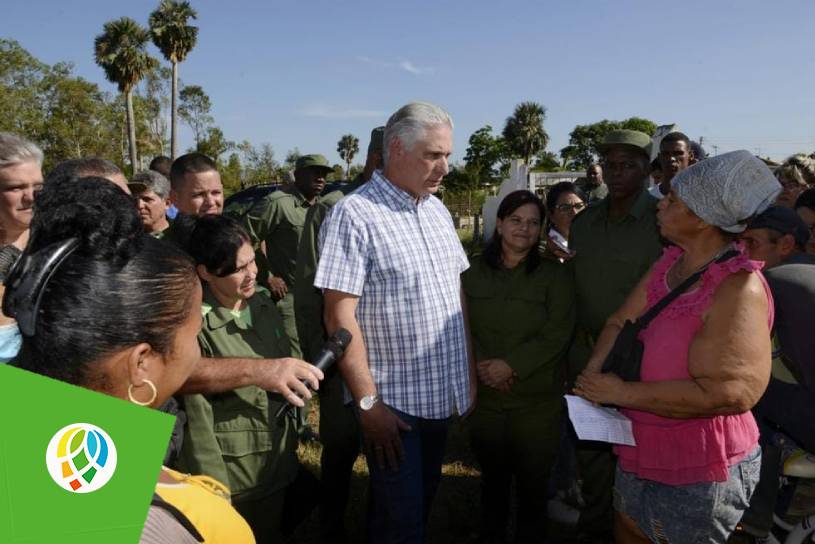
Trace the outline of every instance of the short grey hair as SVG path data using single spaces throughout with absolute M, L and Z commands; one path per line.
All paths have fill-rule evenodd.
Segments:
M 427 129 L 441 125 L 445 125 L 453 130 L 453 122 L 449 113 L 442 108 L 429 102 L 412 102 L 398 109 L 389 119 L 385 128 L 383 140 L 383 162 L 387 165 L 390 143 L 397 138 L 405 149 L 411 150 L 418 139 L 422 137 Z
M 36 144 L 17 135 L 9 132 L 0 132 L 0 168 L 3 168 L 29 162 L 35 162 L 39 165 L 42 165 L 43 159 L 43 152 Z
M 168 179 L 159 172 L 151 170 L 145 170 L 139 172 L 132 176 L 130 184 L 140 184 L 144 185 L 146 191 L 151 191 L 164 200 L 169 196 L 170 190 L 170 183 Z M 133 190 L 133 194 L 137 194 L 141 191 Z

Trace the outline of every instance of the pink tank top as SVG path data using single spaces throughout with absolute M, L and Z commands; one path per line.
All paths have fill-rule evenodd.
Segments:
M 621 470 L 634 473 L 639 477 L 671 485 L 681 485 L 701 482 L 724 481 L 728 479 L 728 467 L 738 462 L 757 446 L 759 432 L 751 412 L 733 415 L 691 419 L 666 418 L 647 412 L 625 409 L 621 411 L 632 420 L 636 446 L 614 446 Z M 772 328 L 773 306 L 770 291 L 760 270 L 764 263 L 751 260 L 743 253 L 720 264 L 712 263 L 702 277 L 700 286 L 682 295 L 661 312 L 639 336 L 644 345 L 641 375 L 642 382 L 688 379 L 688 351 L 693 338 L 703 324 L 701 317 L 711 303 L 716 288 L 728 275 L 743 270 L 757 273 L 765 287 L 769 303 L 768 332 Z M 683 252 L 679 247 L 668 247 L 654 267 L 647 294 L 649 308 L 670 292 L 666 277 L 669 270 Z

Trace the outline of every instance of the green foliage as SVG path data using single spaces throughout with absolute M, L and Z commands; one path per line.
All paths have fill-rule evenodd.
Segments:
M 351 134 L 346 134 L 341 137 L 337 145 L 337 152 L 342 160 L 344 160 L 346 164 L 346 174 L 350 173 L 350 166 L 353 159 L 359 151 L 359 139 Z
M 187 1 L 162 0 L 158 8 L 151 13 L 148 20 L 152 41 L 161 52 L 166 59 L 172 63 L 182 62 L 196 45 L 199 27 L 189 25 L 189 20 L 197 18 L 197 14 Z
M 125 135 L 124 125 L 125 107 L 123 98 L 113 100 L 95 84 L 71 75 L 72 66 L 63 62 L 50 67 L 36 59 L 15 41 L 0 39 L 0 130 L 15 132 L 38 143 L 44 151 L 46 171 L 62 160 L 84 156 L 102 156 L 123 167 Z
M 214 122 L 214 118 L 210 115 L 211 107 L 211 100 L 200 85 L 187 85 L 182 88 L 179 94 L 180 102 L 178 109 L 179 117 L 192 129 L 197 148 L 205 137 L 208 129 Z
M 302 154 L 297 147 L 295 147 L 287 152 L 285 159 L 284 158 L 283 168 L 293 171 L 296 165 L 296 161 L 302 156 Z
M 104 23 L 102 34 L 96 36 L 94 43 L 95 61 L 103 70 L 107 79 L 116 84 L 120 92 L 124 94 L 126 101 L 126 114 L 128 133 L 130 164 L 132 170 L 136 171 L 138 153 L 136 141 L 136 129 L 133 109 L 132 90 L 145 75 L 158 66 L 158 61 L 147 53 L 146 46 L 150 37 L 149 32 L 128 16 Z
M 157 60 L 149 55 L 146 50 L 146 46 L 150 39 L 149 31 L 127 16 L 104 24 L 102 33 L 95 38 L 94 44 L 95 58 L 96 62 L 103 70 L 107 79 L 118 86 L 120 92 L 127 93 L 151 70 L 157 67 Z
M 547 109 L 541 104 L 534 102 L 522 102 L 516 106 L 512 116 L 507 119 L 502 134 L 508 148 L 513 157 L 519 157 L 524 159 L 526 164 L 530 164 L 531 157 L 545 149 L 549 141 L 549 137 L 543 126 Z
M 622 121 L 603 120 L 589 125 L 578 125 L 570 134 L 569 145 L 560 150 L 560 154 L 569 170 L 584 170 L 597 161 L 599 157 L 597 147 L 609 131 L 620 129 L 638 130 L 652 136 L 658 125 L 649 120 L 637 117 L 633 117 Z
M 561 162 L 555 153 L 547 151 L 541 151 L 537 156 L 535 165 L 533 169 L 534 171 L 552 172 L 561 171 L 562 167 Z
M 331 182 L 341 181 L 345 179 L 345 170 L 342 166 L 338 164 L 334 164 L 332 168 L 332 172 L 329 173 L 326 177 L 326 181 Z
M 481 183 L 481 179 L 478 174 L 466 166 L 456 165 L 451 165 L 448 173 L 443 182 L 443 186 L 445 195 L 462 193 L 478 189 Z M 445 196 L 445 200 L 448 198 Z
M 510 159 L 510 153 L 505 141 L 501 136 L 493 136 L 491 125 L 486 125 L 475 131 L 470 137 L 464 160 L 466 165 L 467 175 L 475 178 L 474 182 L 475 186 L 496 183 L 507 173 Z
M 258 147 L 254 146 L 247 141 L 244 141 L 237 146 L 243 155 L 243 172 L 242 185 L 247 186 L 261 184 L 280 182 L 282 173 L 279 165 L 274 158 L 274 151 L 272 147 L 269 143 L 263 143 Z
M 226 140 L 222 130 L 217 127 L 208 127 L 206 137 L 199 142 L 196 147 L 196 151 L 204 154 L 210 157 L 221 165 L 220 157 L 225 153 L 237 147 L 234 142 Z
M 221 178 L 225 193 L 227 197 L 239 191 L 243 187 L 242 182 L 242 167 L 239 154 L 234 152 L 229 155 L 227 163 L 219 168 Z

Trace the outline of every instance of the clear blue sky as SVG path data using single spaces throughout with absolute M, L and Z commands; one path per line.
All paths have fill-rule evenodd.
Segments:
M 213 101 L 215 119 L 229 140 L 272 143 L 279 161 L 295 145 L 302 152 L 320 152 L 339 163 L 335 143 L 344 132 L 358 135 L 364 151 L 371 128 L 385 122 L 389 113 L 412 99 L 432 100 L 450 110 L 456 124 L 454 160 L 462 160 L 470 133 L 488 123 L 498 132 L 516 103 L 532 99 L 548 107 L 545 127 L 551 138 L 550 151 L 560 151 L 574 125 L 641 115 L 660 124 L 675 122 L 695 140 L 703 136 L 709 152 L 717 144 L 719 152 L 742 148 L 780 159 L 796 151 L 815 151 L 815 1 L 717 0 L 685 0 L 674 2 L 560 0 L 556 1 L 352 1 L 192 0 L 199 15 L 199 43 L 179 70 L 184 83 L 202 85 Z M 75 73 L 115 92 L 93 61 L 92 45 L 104 22 L 127 14 L 144 24 L 158 0 L 49 0 L 29 2 L 5 2 L 0 20 L 0 36 L 15 39 L 45 63 L 74 62 Z M 182 128 L 182 147 L 192 143 L 189 129 Z

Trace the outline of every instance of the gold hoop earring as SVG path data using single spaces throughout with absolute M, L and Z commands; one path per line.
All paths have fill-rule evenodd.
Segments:
M 134 385 L 131 383 L 128 388 L 128 397 L 130 401 L 140 406 L 149 406 L 156 400 L 157 396 L 157 389 L 153 382 L 148 379 L 142 380 L 150 387 L 152 391 L 152 395 L 149 401 L 143 402 L 137 400 L 133 395 L 133 389 Z

